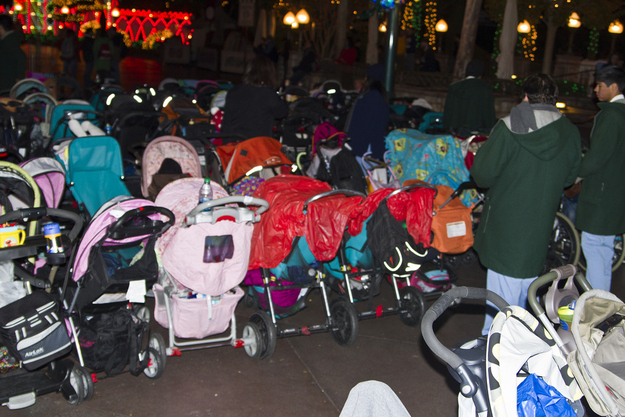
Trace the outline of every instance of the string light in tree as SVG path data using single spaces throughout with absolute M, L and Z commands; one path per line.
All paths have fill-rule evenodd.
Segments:
M 426 36 L 429 44 L 434 51 L 436 48 L 435 44 L 436 40 L 436 33 L 435 28 L 437 20 L 437 3 L 434 1 L 428 1 L 425 6 L 425 17 L 424 22 L 427 32 Z
M 422 28 L 423 14 L 422 6 L 424 1 L 418 0 L 413 0 L 406 3 L 404 10 L 404 14 L 402 24 L 402 29 L 410 28 L 414 29 L 416 36 L 420 37 Z
M 594 55 L 598 54 L 599 34 L 599 30 L 598 32 L 597 28 L 592 28 L 592 29 L 589 36 L 589 44 L 587 48 L 589 52 L 589 53 Z

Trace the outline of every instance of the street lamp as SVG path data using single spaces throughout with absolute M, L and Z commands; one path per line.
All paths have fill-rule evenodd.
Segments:
M 608 31 L 614 35 L 612 38 L 610 50 L 610 56 L 614 52 L 616 39 L 617 35 L 621 34 L 623 31 L 623 24 L 622 24 L 617 20 L 616 20 L 609 25 Z
M 297 14 L 295 17 L 297 21 L 301 24 L 307 24 L 310 22 L 310 18 L 309 15 L 305 9 L 301 9 Z
M 517 25 L 517 30 L 519 33 L 526 34 L 530 32 L 531 28 L 531 27 L 528 21 L 527 20 L 523 20 L 525 21 L 520 22 L 518 26 Z
M 286 25 L 291 26 L 296 20 L 296 18 L 293 12 L 289 11 L 284 17 L 283 19 L 283 23 Z
M 448 26 L 445 20 L 441 19 L 436 23 L 435 27 L 435 31 L 442 34 L 443 33 L 447 32 L 448 28 Z M 440 35 L 439 38 L 439 50 L 442 54 L 442 35 Z
M 572 54 L 572 50 L 574 38 L 574 34 L 575 32 L 573 29 L 579 28 L 581 25 L 580 17 L 577 13 L 573 12 L 569 17 L 568 21 L 568 25 L 571 29 L 570 28 L 570 33 L 568 51 L 567 53 L 570 55 Z

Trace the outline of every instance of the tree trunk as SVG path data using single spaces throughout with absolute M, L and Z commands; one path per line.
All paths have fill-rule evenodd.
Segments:
M 463 78 L 465 73 L 466 66 L 473 56 L 477 32 L 479 16 L 482 4 L 482 0 L 467 0 L 466 4 L 463 24 L 454 71 L 454 78 Z
M 378 63 L 378 46 L 377 48 L 378 40 L 378 21 L 377 14 L 374 13 L 369 19 L 368 24 L 368 38 L 366 54 L 366 63 L 369 65 L 373 64 Z
M 349 0 L 342 0 L 339 4 L 337 23 L 337 30 L 335 39 L 335 43 L 333 51 L 333 55 L 335 58 L 338 57 L 345 44 L 346 40 L 347 22 L 347 17 L 349 4 Z
M 545 44 L 545 50 L 543 60 L 542 73 L 550 75 L 552 66 L 553 56 L 554 47 L 557 29 L 557 27 L 550 18 L 547 22 L 547 36 Z

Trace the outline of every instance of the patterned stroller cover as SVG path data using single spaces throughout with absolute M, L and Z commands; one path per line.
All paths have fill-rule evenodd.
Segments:
M 129 300 L 133 302 L 141 302 L 142 297 L 157 280 L 158 270 L 154 248 L 156 237 L 167 227 L 165 223 L 173 224 L 173 217 L 153 202 L 128 196 L 119 196 L 108 201 L 96 212 L 88 225 L 77 249 L 73 264 L 72 278 L 74 282 L 83 281 L 74 305 L 79 309 L 93 302 L 103 303 Z M 141 228 L 139 232 L 118 236 L 108 236 L 110 227 L 126 214 L 136 209 L 138 214 L 150 207 L 155 207 L 155 212 L 147 216 L 153 223 L 135 226 Z M 123 251 L 131 246 L 143 245 L 143 250 L 131 255 L 135 258 L 128 264 L 117 265 L 114 272 L 110 265 L 102 266 L 95 247 L 107 248 L 116 247 Z M 126 298 L 107 298 L 97 301 L 104 292 L 108 292 L 109 288 L 126 293 Z
M 57 153 L 57 159 L 67 158 L 65 162 L 67 174 L 66 180 L 74 197 L 79 204 L 83 205 L 90 214 L 94 213 L 106 202 L 115 197 L 130 194 L 124 182 L 124 173 L 120 148 L 118 143 L 114 138 L 106 136 L 91 136 L 72 139 L 69 143 L 66 150 L 60 149 Z
M 196 178 L 202 177 L 201 163 L 198 155 L 194 147 L 185 140 L 181 138 L 173 136 L 162 136 L 150 142 L 147 146 L 143 154 L 142 161 L 142 177 L 141 190 L 144 197 L 149 197 L 149 192 L 148 190 L 150 185 L 159 171 L 163 162 L 167 158 L 172 159 L 179 164 L 182 172 Z
M 190 212 L 198 205 L 198 194 L 203 182 L 203 178 L 185 178 L 174 181 L 163 188 L 157 197 L 155 203 L 171 209 L 176 218 L 175 224 L 157 240 L 156 249 L 162 264 L 163 272 L 175 280 L 178 291 L 171 295 L 173 308 L 173 326 L 176 337 L 201 338 L 227 330 L 235 306 L 244 293 L 238 286 L 244 278 L 247 271 L 252 233 L 252 225 L 225 220 L 214 223 L 201 223 L 186 227 L 182 226 L 186 216 Z M 217 236 L 222 237 L 231 236 L 233 248 L 232 256 L 220 262 L 205 263 L 203 260 L 207 238 Z M 155 291 L 157 295 L 155 309 L 155 320 L 165 328 L 169 327 L 166 309 L 159 300 L 159 291 L 162 295 L 162 287 L 156 284 Z M 212 181 L 213 200 L 227 196 L 226 190 Z M 188 299 L 190 291 L 198 294 L 196 298 Z
M 386 138 L 386 146 L 388 150 L 386 159 L 390 164 L 398 180 L 402 182 L 408 179 L 417 179 L 435 185 L 445 185 L 455 189 L 462 183 L 469 180 L 469 172 L 464 162 L 464 158 L 459 140 L 449 135 L 429 135 L 413 129 L 399 129 L 391 132 Z M 475 191 L 467 190 L 461 196 L 461 200 L 466 207 L 471 207 L 478 199 Z
M 52 208 L 58 208 L 62 199 L 65 188 L 65 171 L 62 164 L 58 161 L 49 157 L 39 157 L 24 162 L 20 164 L 21 168 L 31 175 L 39 187 L 46 203 L 46 206 Z

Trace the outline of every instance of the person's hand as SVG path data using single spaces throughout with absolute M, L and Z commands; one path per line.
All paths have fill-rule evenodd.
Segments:
M 581 181 L 576 183 L 563 191 L 566 198 L 571 199 L 575 197 L 580 193 L 581 189 L 582 182 Z

